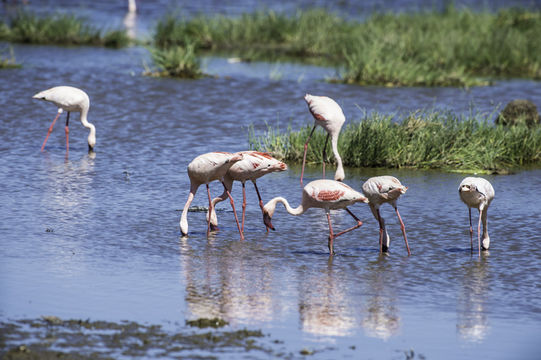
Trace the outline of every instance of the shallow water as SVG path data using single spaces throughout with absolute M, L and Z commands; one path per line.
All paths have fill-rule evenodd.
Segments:
M 305 92 L 330 95 L 342 105 L 349 122 L 361 118 L 362 110 L 392 113 L 427 108 L 467 111 L 492 112 L 496 106 L 517 98 L 541 99 L 541 83 L 521 80 L 499 81 L 493 86 L 464 90 L 452 88 L 417 88 L 395 89 L 330 84 L 322 81 L 333 69 L 283 64 L 231 64 L 220 58 L 205 58 L 206 71 L 218 77 L 192 81 L 141 77 L 147 51 L 140 48 L 113 50 L 87 47 L 73 48 L 16 45 L 13 50 L 24 68 L 0 71 L 0 104 L 3 111 L 0 132 L 0 290 L 0 319 L 38 318 L 42 315 L 112 321 L 127 320 L 166 325 L 200 317 L 221 317 L 234 328 L 259 329 L 284 343 L 278 346 L 297 355 L 302 348 L 315 350 L 314 358 L 404 358 L 404 351 L 411 349 L 429 359 L 534 359 L 539 356 L 541 328 L 541 253 L 539 241 L 541 170 L 525 170 L 509 176 L 487 176 L 497 192 L 488 212 L 492 248 L 479 259 L 470 253 L 467 208 L 458 199 L 457 188 L 464 175 L 415 170 L 346 169 L 346 183 L 359 190 L 368 176 L 394 174 L 410 189 L 399 201 L 399 209 L 406 225 L 412 256 L 408 257 L 392 207 L 382 207 L 392 240 L 390 255 L 378 255 L 378 226 L 365 203 L 351 207 L 365 225 L 335 241 L 336 255 L 330 259 L 326 244 L 328 229 L 323 210 L 313 209 L 300 217 L 291 217 L 280 207 L 272 219 L 277 231 L 266 234 L 252 184 L 247 184 L 248 203 L 245 241 L 240 241 L 228 202 L 219 205 L 220 231 L 207 238 L 204 212 L 189 212 L 190 237 L 181 238 L 178 223 L 190 187 L 185 167 L 195 155 L 210 151 L 246 150 L 249 124 L 262 132 L 268 124 L 296 128 L 312 122 L 302 98 Z M 86 131 L 73 116 L 70 128 L 70 155 L 66 161 L 63 119 L 59 120 L 43 154 L 38 151 L 56 110 L 53 105 L 31 99 L 32 94 L 60 83 L 84 88 L 92 98 L 89 120 L 97 126 L 96 156 L 87 155 Z M 269 175 L 257 181 L 265 201 L 282 194 L 296 207 L 300 199 L 299 166 L 291 163 L 287 172 Z M 353 225 L 351 217 L 343 211 L 332 212 L 333 225 L 339 230 Z M 320 166 L 308 168 L 305 183 L 320 176 Z M 192 205 L 207 206 L 206 195 L 201 188 Z M 235 184 L 233 193 L 240 210 L 240 184 Z M 211 184 L 212 194 L 222 193 L 219 185 Z M 265 358 L 264 354 L 250 353 L 250 358 Z

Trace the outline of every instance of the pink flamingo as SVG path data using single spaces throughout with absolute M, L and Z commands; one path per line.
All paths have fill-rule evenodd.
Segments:
M 333 247 L 333 240 L 337 237 L 362 226 L 362 222 L 346 207 L 355 203 L 360 202 L 368 203 L 368 199 L 344 183 L 333 180 L 320 179 L 311 182 L 306 185 L 303 190 L 301 204 L 296 208 L 291 208 L 287 200 L 282 197 L 276 197 L 269 201 L 263 208 L 263 216 L 265 225 L 273 230 L 275 230 L 271 222 L 277 203 L 283 203 L 288 213 L 292 215 L 301 215 L 310 208 L 320 208 L 325 209 L 329 227 L 328 247 L 331 255 L 334 254 Z M 357 223 L 356 225 L 337 234 L 333 233 L 330 215 L 330 209 L 344 209 L 354 218 Z
M 58 111 L 57 115 L 50 126 L 46 137 L 40 150 L 43 151 L 46 143 L 55 123 L 62 113 L 64 111 L 68 111 L 65 128 L 66 140 L 66 146 L 67 154 L 69 151 L 69 120 L 70 112 L 80 112 L 80 120 L 83 126 L 89 129 L 88 142 L 89 151 L 92 151 L 96 142 L 96 133 L 95 126 L 87 121 L 87 116 L 89 109 L 90 103 L 88 95 L 83 90 L 69 86 L 58 86 L 38 93 L 33 96 L 33 98 L 51 102 L 58 107 Z
M 335 174 L 334 179 L 338 181 L 343 181 L 345 177 L 341 158 L 338 152 L 338 139 L 341 128 L 345 121 L 345 117 L 341 108 L 333 99 L 325 96 L 314 96 L 307 93 L 304 98 L 308 105 L 309 109 L 315 120 L 314 125 L 304 146 L 303 162 L 300 181 L 302 186 L 308 144 L 315 129 L 318 125 L 324 128 L 328 132 L 323 150 L 323 179 L 325 176 L 325 169 L 326 149 L 329 138 L 331 138 L 331 142 L 332 150 L 337 162 L 337 168 Z
M 209 187 L 209 183 L 216 180 L 220 181 L 223 185 L 231 204 L 241 239 L 245 239 L 241 231 L 235 208 L 233 199 L 226 187 L 224 181 L 224 177 L 231 166 L 243 159 L 242 155 L 237 153 L 233 154 L 225 152 L 211 152 L 197 156 L 189 165 L 187 170 L 190 181 L 190 191 L 188 199 L 185 205 L 181 216 L 180 225 L 181 232 L 184 236 L 188 234 L 188 226 L 187 215 L 189 207 L 199 186 L 205 183 L 207 190 L 209 205 L 209 211 L 212 211 L 212 202 Z M 207 231 L 207 236 L 210 230 L 210 222 L 208 222 Z
M 381 217 L 379 209 L 383 203 L 390 203 L 394 208 L 399 219 L 408 254 L 409 256 L 411 253 L 408 243 L 404 224 L 397 208 L 397 200 L 401 195 L 405 193 L 408 188 L 402 185 L 398 179 L 392 176 L 380 176 L 370 178 L 363 184 L 362 188 L 364 195 L 368 198 L 371 211 L 378 222 L 380 227 L 380 235 L 379 240 L 380 248 L 380 252 L 387 252 L 390 245 L 390 239 L 386 229 L 384 219 Z M 385 232 L 386 238 L 385 244 L 383 241 L 383 235 Z
M 470 226 L 470 240 L 471 250 L 473 253 L 473 232 L 471 216 L 471 208 L 477 208 L 480 214 L 478 224 L 478 245 L 479 257 L 481 254 L 481 246 L 483 250 L 488 250 L 490 243 L 487 224 L 487 210 L 495 195 L 495 191 L 490 182 L 483 178 L 477 177 L 467 177 L 459 184 L 459 195 L 462 201 L 468 206 Z M 481 220 L 483 223 L 483 236 L 482 245 L 480 234 Z
M 240 181 L 242 184 L 243 199 L 242 212 L 242 225 L 241 230 L 244 234 L 244 229 L 246 202 L 245 182 L 251 180 L 258 196 L 260 208 L 263 212 L 263 203 L 256 182 L 257 179 L 267 174 L 274 172 L 279 172 L 287 170 L 287 165 L 266 153 L 254 151 L 244 151 L 238 153 L 243 155 L 243 160 L 236 163 L 229 168 L 224 178 L 225 189 L 232 190 L 233 181 Z M 212 230 L 216 230 L 218 223 L 215 208 L 216 204 L 226 199 L 227 193 L 225 190 L 220 196 L 212 200 L 212 211 L 209 216 L 210 226 Z

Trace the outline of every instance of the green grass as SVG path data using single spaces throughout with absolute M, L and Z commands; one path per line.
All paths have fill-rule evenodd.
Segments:
M 14 68 L 18 68 L 22 66 L 16 62 L 13 50 L 13 48 L 9 47 L 9 55 L 5 56 L 1 53 L 5 53 L 6 51 L 0 49 L 0 69 Z
M 154 35 L 155 45 L 161 48 L 196 43 L 196 50 L 230 54 L 253 60 L 273 61 L 280 57 L 324 65 L 333 65 L 340 69 L 341 75 L 336 81 L 349 83 L 397 86 L 467 86 L 488 84 L 490 78 L 503 77 L 524 77 L 541 80 L 541 42 L 537 39 L 541 31 L 541 12 L 515 9 L 502 10 L 497 13 L 458 10 L 451 6 L 442 12 L 424 12 L 412 14 L 375 14 L 363 21 L 350 21 L 328 11 L 319 9 L 300 11 L 291 16 L 271 11 L 261 11 L 234 17 L 200 15 L 189 19 L 179 18 L 169 15 L 157 23 Z
M 462 171 L 489 172 L 506 172 L 518 167 L 529 164 L 539 164 L 541 160 L 541 124 L 531 128 L 524 126 L 505 127 L 493 124 L 492 115 L 478 115 L 460 116 L 447 112 L 418 112 L 400 117 L 375 113 L 365 114 L 361 120 L 350 124 L 342 130 L 339 140 L 339 150 L 345 166 L 354 167 L 376 167 L 399 168 L 405 167 Z M 256 135 L 251 128 L 249 135 L 250 148 L 269 152 L 288 162 L 302 162 L 304 145 L 313 124 L 309 124 L 298 131 L 294 131 L 290 128 L 283 132 L 269 127 L 264 135 Z M 309 145 L 307 157 L 308 162 L 321 163 L 322 149 L 324 144 L 326 133 L 321 130 L 315 132 Z
M 130 41 L 125 31 L 121 30 L 115 30 L 104 33 L 100 30 L 86 23 L 86 21 L 69 14 L 59 14 L 41 17 L 29 12 L 20 12 L 7 21 L 0 24 L 0 40 L 21 43 L 37 44 L 74 45 L 82 45 L 105 46 L 116 48 L 127 46 Z
M 204 76 L 203 72 L 201 71 L 199 58 L 195 54 L 195 48 L 193 44 L 189 44 L 184 47 L 177 46 L 166 49 L 151 48 L 150 51 L 152 59 L 157 71 L 147 70 L 144 74 L 152 76 L 165 76 L 181 78 L 194 79 L 200 78 Z

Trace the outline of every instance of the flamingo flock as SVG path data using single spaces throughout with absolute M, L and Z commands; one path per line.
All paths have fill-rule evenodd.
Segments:
M 211 152 L 197 156 L 188 164 L 187 171 L 190 182 L 190 191 L 182 212 L 179 225 L 182 236 L 188 235 L 188 216 L 189 208 L 199 187 L 205 183 L 208 198 L 207 233 L 218 230 L 218 222 L 215 208 L 216 204 L 229 198 L 241 240 L 244 240 L 244 228 L 246 209 L 246 195 L 245 184 L 248 180 L 252 181 L 257 194 L 266 230 L 275 228 L 271 221 L 278 203 L 282 203 L 289 214 L 296 216 L 301 215 L 311 208 L 324 208 L 329 228 L 328 247 L 330 254 L 334 254 L 334 241 L 337 237 L 361 227 L 363 223 L 348 207 L 358 203 L 367 203 L 379 226 L 379 253 L 387 253 L 390 246 L 390 238 L 379 210 L 382 204 L 389 203 L 394 209 L 399 221 L 408 255 L 411 255 L 406 233 L 406 229 L 397 207 L 397 199 L 409 189 L 393 176 L 378 176 L 367 179 L 362 186 L 363 195 L 343 182 L 345 175 L 341 158 L 338 149 L 338 137 L 346 118 L 340 106 L 330 97 L 306 94 L 304 98 L 315 121 L 312 129 L 304 145 L 304 149 L 300 180 L 302 187 L 308 144 L 317 126 L 323 127 L 327 134 L 322 156 L 323 162 L 323 170 L 322 179 L 312 181 L 303 187 L 301 204 L 293 209 L 286 198 L 280 196 L 273 198 L 264 205 L 257 185 L 256 180 L 264 175 L 287 170 L 287 165 L 266 153 L 255 151 L 243 151 L 235 153 L 221 152 Z M 89 129 L 88 148 L 91 153 L 96 145 L 96 127 L 87 120 L 90 103 L 89 97 L 83 90 L 69 86 L 58 86 L 36 93 L 33 98 L 50 102 L 57 106 L 57 114 L 49 128 L 41 149 L 43 151 L 55 123 L 63 112 L 67 111 L 65 128 L 66 142 L 66 157 L 69 151 L 69 118 L 71 112 L 79 112 L 81 124 Z M 481 250 L 488 250 L 490 243 L 487 225 L 487 210 L 495 195 L 492 185 L 485 179 L 477 177 L 467 177 L 459 184 L 459 197 L 468 206 L 470 226 L 470 249 L 473 254 L 473 229 L 471 217 L 471 208 L 479 209 L 479 217 L 477 230 L 478 240 L 478 253 L 481 257 Z M 335 233 L 332 226 L 330 211 L 344 209 L 355 220 L 355 225 L 345 230 Z M 231 192 L 234 180 L 241 182 L 243 195 L 242 212 L 242 223 L 239 222 Z M 325 179 L 326 150 L 329 138 L 337 166 L 333 180 Z M 209 183 L 220 180 L 224 189 L 222 194 L 212 200 Z M 481 241 L 481 222 L 484 226 Z

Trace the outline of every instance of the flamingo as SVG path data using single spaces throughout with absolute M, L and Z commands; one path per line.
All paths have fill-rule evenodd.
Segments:
M 381 217 L 379 209 L 383 203 L 390 203 L 395 210 L 401 225 L 401 228 L 408 254 L 409 256 L 411 253 L 408 243 L 404 224 L 397 208 L 397 200 L 401 195 L 405 193 L 408 188 L 402 185 L 398 179 L 392 176 L 379 176 L 370 178 L 363 184 L 362 189 L 364 194 L 369 200 L 370 208 L 380 227 L 380 235 L 379 240 L 380 248 L 380 252 L 387 252 L 390 245 L 390 238 L 385 227 L 384 219 Z M 384 232 L 386 236 L 386 240 L 383 244 L 383 236 Z
M 481 254 L 481 245 L 484 251 L 489 249 L 490 241 L 487 225 L 487 210 L 495 195 L 494 189 L 490 182 L 483 178 L 477 177 L 467 177 L 459 184 L 459 195 L 462 201 L 468 206 L 469 213 L 471 250 L 473 253 L 473 232 L 471 216 L 471 208 L 476 208 L 479 210 L 478 233 L 478 244 L 479 258 Z M 482 245 L 480 234 L 481 220 L 483 223 L 483 236 Z
M 323 150 L 323 179 L 325 176 L 325 168 L 326 148 L 330 136 L 331 142 L 332 150 L 337 162 L 337 167 L 334 178 L 337 181 L 343 181 L 345 177 L 341 158 L 338 152 L 338 139 L 341 128 L 345 121 L 345 117 L 341 108 L 333 99 L 325 96 L 317 96 L 306 94 L 304 98 L 315 121 L 309 136 L 304 145 L 303 163 L 302 166 L 300 183 L 303 184 L 303 177 L 308 144 L 315 129 L 318 125 L 322 127 L 328 132 Z
M 251 180 L 255 188 L 259 201 L 260 208 L 263 212 L 263 203 L 256 182 L 257 179 L 267 174 L 274 172 L 279 172 L 287 170 L 287 165 L 266 153 L 254 151 L 242 151 L 243 160 L 236 163 L 229 168 L 224 178 L 224 182 L 226 189 L 232 190 L 233 181 L 240 181 L 242 184 L 243 197 L 242 214 L 242 225 L 241 230 L 244 234 L 244 229 L 246 202 L 245 182 Z M 224 190 L 223 194 L 212 200 L 212 212 L 209 211 L 209 218 L 211 229 L 217 229 L 217 219 L 215 209 L 216 204 L 226 199 L 227 192 Z
M 190 180 L 190 192 L 188 198 L 181 215 L 180 226 L 181 234 L 188 235 L 188 226 L 187 215 L 189 207 L 194 197 L 196 192 L 200 185 L 205 184 L 207 189 L 209 204 L 209 211 L 212 211 L 212 206 L 209 183 L 216 180 L 220 181 L 223 185 L 232 206 L 235 218 L 240 235 L 241 241 L 244 238 L 240 228 L 239 222 L 237 217 L 233 199 L 226 187 L 224 181 L 224 177 L 231 166 L 243 159 L 242 155 L 237 153 L 233 154 L 225 152 L 211 152 L 197 156 L 189 165 L 187 169 Z M 208 222 L 207 235 L 210 230 L 210 222 Z
M 347 207 L 355 203 L 360 202 L 368 203 L 368 199 L 344 183 L 333 180 L 320 179 L 311 182 L 306 185 L 303 190 L 301 204 L 296 208 L 292 208 L 284 197 L 275 197 L 266 204 L 263 209 L 263 217 L 265 225 L 274 231 L 275 229 L 271 222 L 277 203 L 283 203 L 288 213 L 295 216 L 303 214 L 310 208 L 321 208 L 325 210 L 329 227 L 328 247 L 331 255 L 334 254 L 333 247 L 333 242 L 335 238 L 359 227 L 363 224 Z M 330 209 L 344 209 L 354 218 L 357 223 L 356 225 L 337 234 L 333 233 L 330 215 Z
M 95 132 L 96 134 L 95 126 L 87 121 L 87 116 L 89 109 L 90 103 L 88 95 L 83 90 L 69 86 L 57 86 L 38 93 L 33 96 L 33 98 L 51 102 L 58 107 L 57 115 L 50 126 L 46 137 L 40 150 L 43 151 L 46 143 L 55 123 L 61 115 L 63 111 L 68 111 L 65 128 L 66 140 L 66 151 L 69 152 L 69 120 L 70 112 L 80 112 L 80 120 L 83 126 L 84 126 L 90 130 L 88 137 L 89 152 L 93 151 L 96 141 Z

